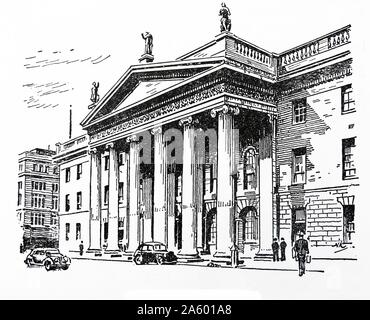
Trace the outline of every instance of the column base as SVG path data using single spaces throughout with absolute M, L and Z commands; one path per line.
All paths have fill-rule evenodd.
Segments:
M 106 249 L 104 252 L 105 255 L 109 255 L 113 258 L 114 257 L 120 257 L 122 256 L 122 252 L 118 249 L 112 250 L 114 249 Z
M 177 261 L 182 263 L 199 262 L 203 261 L 204 260 L 200 257 L 198 253 L 183 253 L 179 252 L 177 255 Z
M 273 261 L 273 254 L 271 249 L 260 249 L 258 253 L 254 256 L 254 261 Z
M 231 254 L 229 254 L 225 252 L 216 252 L 213 256 L 210 262 L 221 263 L 231 264 Z
M 102 256 L 102 250 L 100 249 L 89 249 L 91 248 L 87 249 L 86 253 L 93 254 L 95 255 L 93 256 Z

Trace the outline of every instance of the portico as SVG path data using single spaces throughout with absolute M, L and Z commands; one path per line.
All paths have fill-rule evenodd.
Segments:
M 258 253 L 265 258 L 270 255 L 270 246 L 274 232 L 273 217 L 274 181 L 274 131 L 276 112 L 274 92 L 270 87 L 275 76 L 273 55 L 244 41 L 225 31 L 210 43 L 172 62 L 143 64 L 138 66 L 132 66 L 82 122 L 90 137 L 91 174 L 90 211 L 90 249 L 110 253 L 133 254 L 139 244 L 146 241 L 158 241 L 164 243 L 184 261 L 197 261 L 205 253 L 211 253 L 215 261 L 228 262 L 230 258 L 230 246 L 237 244 L 242 255 L 247 255 L 247 248 L 259 249 Z M 254 207 L 254 238 L 245 232 L 250 226 L 250 218 L 240 214 L 245 207 Z M 108 188 L 101 183 L 102 158 L 109 158 Z M 224 51 L 218 54 L 199 59 L 193 59 L 199 52 L 217 50 L 224 45 Z M 108 198 L 106 221 L 101 217 L 104 197 Z M 119 240 L 119 231 L 120 220 L 124 223 L 124 236 Z M 245 52 L 243 48 L 255 50 L 256 54 L 250 57 Z M 212 209 L 213 219 L 207 216 Z M 253 154 L 245 151 L 253 150 Z

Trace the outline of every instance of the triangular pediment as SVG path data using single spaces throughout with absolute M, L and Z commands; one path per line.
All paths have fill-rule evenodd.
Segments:
M 145 81 L 140 81 L 137 85 L 123 101 L 114 109 L 115 111 L 120 110 L 124 110 L 128 108 L 132 105 L 139 102 L 147 99 L 164 90 L 169 88 L 183 81 L 183 79 L 169 79 L 167 80 Z
M 210 59 L 203 59 L 200 61 L 194 60 L 190 62 L 186 61 L 174 61 L 162 63 L 151 63 L 140 65 L 131 66 L 128 70 L 117 82 L 110 90 L 95 106 L 81 123 L 84 128 L 100 119 L 111 114 L 123 111 L 128 109 L 132 106 L 157 96 L 173 87 L 190 78 L 222 63 L 222 59 L 212 58 Z

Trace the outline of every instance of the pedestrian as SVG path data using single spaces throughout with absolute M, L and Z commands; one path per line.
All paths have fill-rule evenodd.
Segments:
M 79 246 L 79 248 L 80 256 L 82 256 L 83 255 L 83 251 L 84 247 L 83 242 L 82 240 Z
M 281 256 L 281 261 L 285 261 L 286 259 L 285 251 L 287 246 L 286 242 L 285 242 L 284 238 L 281 238 L 280 246 Z
M 301 230 L 298 234 L 299 235 L 299 239 L 295 242 L 294 246 L 294 250 L 296 258 L 298 259 L 299 269 L 299 276 L 302 276 L 305 272 L 305 267 L 306 257 L 309 253 L 308 241 L 304 238 L 304 234 Z
M 272 245 L 273 257 L 273 261 L 279 261 L 279 244 L 276 237 L 275 239 L 274 237 Z

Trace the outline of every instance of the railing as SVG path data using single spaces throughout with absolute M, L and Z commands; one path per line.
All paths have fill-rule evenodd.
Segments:
M 328 36 L 327 41 L 328 39 L 328 49 L 330 49 L 339 46 L 348 42 L 349 42 L 350 38 L 350 30 L 349 28 L 345 30 L 343 30 L 332 35 Z
M 64 143 L 58 143 L 57 146 L 57 152 L 58 154 L 65 151 L 69 150 L 73 148 L 77 148 L 87 144 L 87 136 L 85 135 L 78 137 L 68 141 Z
M 238 54 L 242 55 L 248 58 L 269 66 L 271 65 L 271 56 L 268 54 L 244 42 L 237 40 L 235 40 L 234 46 L 235 50 Z
M 316 55 L 323 52 L 333 49 L 349 42 L 350 40 L 350 26 L 348 26 L 339 30 L 338 30 L 295 48 L 288 51 L 282 53 L 280 58 L 281 60 L 281 65 L 284 66 L 292 64 L 296 62 L 301 61 Z

